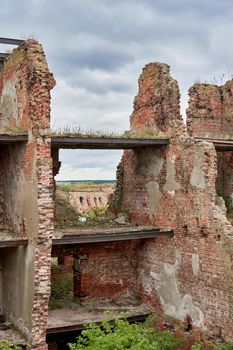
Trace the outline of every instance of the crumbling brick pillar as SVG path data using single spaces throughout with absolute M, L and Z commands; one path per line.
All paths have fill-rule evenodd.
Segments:
M 132 131 L 136 133 L 141 134 L 148 138 L 153 135 L 164 136 L 173 136 L 181 134 L 184 130 L 182 118 L 180 112 L 180 96 L 178 84 L 169 74 L 170 68 L 167 64 L 157 62 L 151 63 L 145 66 L 139 79 L 139 91 L 134 101 L 134 110 L 130 119 Z
M 153 137 L 162 138 L 176 138 L 182 135 L 186 135 L 182 117 L 180 113 L 180 95 L 178 83 L 170 75 L 170 68 L 167 64 L 156 62 L 145 66 L 139 78 L 139 88 L 138 93 L 134 100 L 134 109 L 130 119 L 131 129 L 134 134 L 142 137 L 149 138 Z M 154 193 L 154 198 L 151 203 L 156 201 L 156 192 L 158 195 L 158 201 L 160 197 L 158 180 L 159 181 L 160 172 L 165 165 L 166 152 L 164 147 L 157 149 L 149 148 L 141 150 L 126 150 L 119 166 L 117 173 L 117 183 L 116 190 L 113 197 L 111 206 L 115 211 L 119 211 L 123 208 L 129 210 L 132 221 L 138 224 L 148 224 L 152 222 L 154 213 L 148 211 L 148 195 Z M 145 166 L 148 170 L 146 176 L 143 169 Z
M 6 150 L 7 158 L 3 166 L 4 172 L 3 176 L 4 190 L 3 196 L 5 205 L 5 211 L 10 229 L 29 240 L 28 247 L 24 249 L 16 248 L 4 253 L 3 266 L 3 304 L 6 314 L 12 318 L 15 324 L 28 339 L 28 349 L 47 349 L 45 339 L 47 326 L 48 304 L 50 292 L 50 264 L 51 242 L 53 230 L 53 181 L 51 151 L 50 111 L 50 91 L 55 83 L 52 75 L 49 71 L 42 47 L 36 40 L 29 40 L 24 42 L 9 55 L 3 66 L 0 77 L 0 126 L 1 132 L 24 133 L 28 134 L 28 142 L 24 145 L 9 145 Z
M 194 84 L 189 90 L 189 106 L 187 112 L 187 130 L 191 136 L 204 138 L 227 139 L 232 139 L 233 137 L 233 81 L 231 80 L 226 82 L 223 86 L 219 86 L 210 84 Z

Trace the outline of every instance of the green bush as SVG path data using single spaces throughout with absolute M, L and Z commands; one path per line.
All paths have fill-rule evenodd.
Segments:
M 223 344 L 219 344 L 215 346 L 215 350 L 233 350 L 233 343 L 231 342 L 232 343 Z
M 11 343 L 5 340 L 1 340 L 3 341 L 0 341 L 0 350 L 21 350 L 23 349 L 19 346 L 14 345 Z
M 51 279 L 51 294 L 49 304 L 50 309 L 64 308 L 65 307 L 71 304 L 73 300 L 73 278 L 72 274 L 66 274 L 68 275 L 60 276 L 56 276 Z
M 167 332 L 158 332 L 155 327 L 155 324 L 148 322 L 145 324 L 130 324 L 126 319 L 119 319 L 112 322 L 108 321 L 103 321 L 100 325 L 92 324 L 88 325 L 78 338 L 76 343 L 69 344 L 70 350 L 143 350 L 173 350 L 183 342 L 179 339 L 175 339 L 171 333 Z
M 198 343 L 196 343 L 192 345 L 191 350 L 202 350 L 202 345 Z
M 52 296 L 57 299 L 62 298 L 66 298 L 70 296 L 73 292 L 73 276 L 70 274 L 66 274 L 68 275 L 61 276 L 57 276 L 52 278 L 51 285 L 51 296 Z

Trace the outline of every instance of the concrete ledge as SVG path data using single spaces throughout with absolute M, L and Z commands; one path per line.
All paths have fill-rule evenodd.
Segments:
M 23 143 L 28 141 L 28 135 L 24 134 L 26 135 L 14 135 L 0 134 L 0 144 L 6 144 L 19 143 Z
M 161 231 L 157 228 L 155 229 L 147 230 L 131 231 L 120 233 L 107 233 L 89 234 L 65 235 L 60 238 L 54 238 L 52 242 L 53 246 L 56 245 L 66 245 L 79 244 L 92 243 L 118 241 L 130 240 L 147 239 L 151 239 L 159 237 L 173 237 L 174 235 L 173 230 L 165 231 Z
M 216 151 L 221 152 L 229 151 L 233 151 L 233 140 L 224 140 L 220 139 L 202 138 L 194 138 L 197 140 L 202 141 L 206 141 L 214 144 Z
M 130 139 L 124 138 L 114 138 L 108 137 L 110 138 L 104 137 L 103 138 L 97 137 L 72 137 L 52 136 L 51 142 L 53 148 L 72 149 L 131 149 L 145 147 L 159 147 L 169 145 L 169 139 L 140 139 L 134 138 Z

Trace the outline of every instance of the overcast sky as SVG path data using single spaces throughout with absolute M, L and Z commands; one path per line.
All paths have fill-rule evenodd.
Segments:
M 52 128 L 59 128 L 67 125 L 80 126 L 84 129 L 101 129 L 121 132 L 129 128 L 129 117 L 132 111 L 133 99 L 137 91 L 137 80 L 143 66 L 150 62 L 159 61 L 168 63 L 171 67 L 172 76 L 178 80 L 181 92 L 182 112 L 184 116 L 187 102 L 187 89 L 196 81 L 204 81 L 211 82 L 216 79 L 221 83 L 233 73 L 233 48 L 232 44 L 233 26 L 233 0 L 227 0 L 61 0 L 0 0 L 0 36 L 18 38 L 35 37 L 43 44 L 50 69 L 54 74 L 57 84 L 52 93 Z M 121 155 L 118 151 L 61 151 L 62 168 L 58 179 L 109 179 L 115 177 L 115 169 Z M 1 53 L 6 48 L 1 47 Z

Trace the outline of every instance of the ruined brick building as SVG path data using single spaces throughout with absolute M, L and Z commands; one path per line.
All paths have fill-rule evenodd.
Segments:
M 228 340 L 233 338 L 233 227 L 227 217 L 224 198 L 231 201 L 233 190 L 233 82 L 229 81 L 223 86 L 195 84 L 189 89 L 189 105 L 187 113 L 187 127 L 183 122 L 180 111 L 178 82 L 170 77 L 168 64 L 152 63 L 144 68 L 139 80 L 139 91 L 134 103 L 134 109 L 131 119 L 131 137 L 118 139 L 52 136 L 50 126 L 50 91 L 56 83 L 48 68 L 42 46 L 34 40 L 23 41 L 11 54 L 1 57 L 2 63 L 0 78 L 0 185 L 0 219 L 1 225 L 0 248 L 0 304 L 1 312 L 23 336 L 28 349 L 47 349 L 46 334 L 77 330 L 80 324 L 90 319 L 82 317 L 81 311 L 69 312 L 66 320 L 59 320 L 59 312 L 48 310 L 50 294 L 51 256 L 57 257 L 65 273 L 72 273 L 74 280 L 74 296 L 80 299 L 99 302 L 104 300 L 136 297 L 138 301 L 138 316 L 146 310 L 155 310 L 166 316 L 182 321 L 189 315 L 192 325 Z M 103 232 L 97 229 L 90 234 L 73 230 L 53 231 L 54 202 L 54 176 L 59 170 L 59 148 L 119 148 L 126 149 L 118 169 L 115 203 L 116 210 L 127 210 L 134 227 Z M 50 316 L 56 320 L 56 325 L 51 326 Z

